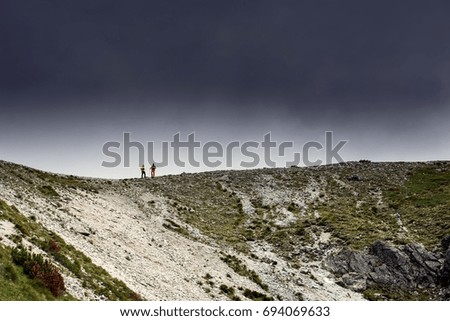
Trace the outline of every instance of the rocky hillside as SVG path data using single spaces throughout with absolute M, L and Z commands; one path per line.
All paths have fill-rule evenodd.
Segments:
M 0 299 L 25 300 L 61 299 L 70 300 L 329 300 L 437 300 L 448 299 L 450 294 L 450 162 L 404 163 L 375 163 L 360 161 L 318 167 L 263 169 L 240 171 L 221 171 L 141 179 L 105 180 L 52 174 L 5 162 L 0 162 L 0 289 Z M 36 264 L 41 268 L 45 273 L 36 273 Z

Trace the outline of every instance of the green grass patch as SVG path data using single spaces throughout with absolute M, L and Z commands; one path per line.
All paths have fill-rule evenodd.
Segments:
M 395 219 L 390 213 L 386 212 L 377 213 L 377 215 L 372 215 L 372 211 L 367 211 L 358 215 L 355 211 L 353 206 L 342 204 L 333 209 L 328 208 L 324 206 L 319 207 L 319 211 L 321 216 L 320 223 L 330 230 L 335 238 L 342 242 L 346 245 L 354 249 L 361 249 L 369 245 L 378 240 L 389 240 L 394 241 L 398 238 L 399 230 Z
M 386 198 L 389 200 L 391 211 L 399 213 L 405 226 L 408 230 L 414 240 L 420 242 L 430 249 L 439 245 L 441 240 L 446 236 L 450 235 L 450 168 L 433 165 L 428 165 L 427 167 L 421 168 L 411 173 L 409 178 L 403 186 L 385 191 Z
M 30 172 L 37 176 L 41 180 L 47 184 L 45 185 L 52 186 L 59 186 L 63 188 L 80 189 L 89 192 L 98 193 L 99 187 L 95 182 L 88 179 L 84 179 L 80 178 L 70 175 L 69 176 L 63 175 L 59 175 L 30 169 Z

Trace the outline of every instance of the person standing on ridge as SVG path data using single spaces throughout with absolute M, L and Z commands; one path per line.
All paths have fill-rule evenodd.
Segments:
M 146 176 L 145 167 L 143 163 L 140 168 L 141 170 L 141 178 L 146 178 Z
M 156 167 L 154 163 L 153 163 L 151 167 L 151 176 L 152 178 L 155 177 Z

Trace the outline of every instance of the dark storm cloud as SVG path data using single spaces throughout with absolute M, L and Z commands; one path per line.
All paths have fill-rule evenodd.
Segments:
M 3 1 L 0 5 L 0 94 L 3 101 L 33 101 L 37 104 L 45 104 L 51 101 L 68 102 L 80 100 L 106 101 L 111 100 L 139 103 L 152 100 L 172 103 L 180 108 L 191 103 L 219 101 L 238 106 L 259 106 L 283 105 L 290 110 L 305 112 L 306 106 L 321 106 L 326 109 L 353 109 L 394 108 L 402 110 L 440 104 L 448 98 L 450 46 L 450 20 L 448 16 L 450 5 L 448 1 L 161 1 L 16 1 Z

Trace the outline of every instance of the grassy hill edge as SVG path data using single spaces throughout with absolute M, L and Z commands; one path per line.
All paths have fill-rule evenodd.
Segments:
M 5 220 L 13 223 L 18 233 L 11 236 L 11 240 L 20 248 L 24 238 L 46 253 L 48 258 L 55 262 L 61 267 L 80 280 L 85 288 L 92 290 L 94 294 L 107 300 L 141 300 L 140 296 L 131 290 L 121 281 L 112 277 L 102 268 L 92 263 L 91 259 L 67 243 L 60 237 L 54 233 L 45 229 L 42 225 L 22 215 L 14 206 L 10 206 L 0 199 L 0 220 Z M 71 296 L 66 294 L 60 298 L 54 296 L 37 280 L 27 279 L 22 267 L 13 263 L 12 249 L 4 245 L 0 245 L 1 260 L 0 281 L 4 286 L 0 294 L 0 300 L 37 300 L 60 299 L 75 299 Z

